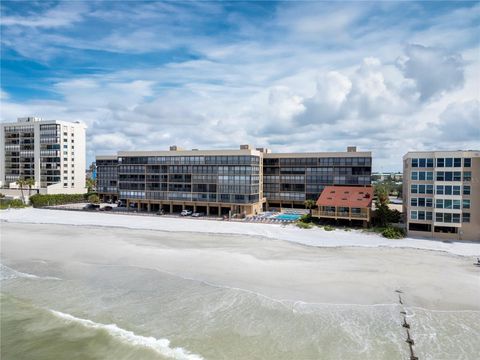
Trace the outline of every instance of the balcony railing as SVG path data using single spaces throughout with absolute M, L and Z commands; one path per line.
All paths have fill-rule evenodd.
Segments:
M 313 210 L 312 213 L 314 216 L 323 217 L 347 218 L 358 219 L 368 219 L 368 212 L 354 213 L 352 213 L 344 211 L 331 211 Z

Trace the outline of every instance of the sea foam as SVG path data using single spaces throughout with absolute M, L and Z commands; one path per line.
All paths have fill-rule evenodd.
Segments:
M 44 277 L 18 271 L 11 268 L 2 264 L 0 264 L 0 280 L 9 280 L 19 278 L 37 279 L 44 280 L 61 280 L 60 278 L 56 277 L 44 276 Z
M 83 325 L 88 328 L 104 330 L 111 336 L 127 343 L 131 345 L 143 347 L 153 350 L 161 355 L 172 359 L 181 360 L 203 360 L 203 357 L 199 355 L 190 353 L 190 352 L 180 347 L 171 348 L 169 339 L 160 339 L 138 335 L 131 331 L 120 328 L 114 324 L 102 324 L 86 319 L 78 318 L 72 315 L 53 310 L 50 310 L 51 313 L 60 318 L 68 322 L 72 322 Z

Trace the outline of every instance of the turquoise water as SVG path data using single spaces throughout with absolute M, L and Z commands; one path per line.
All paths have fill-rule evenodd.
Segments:
M 286 220 L 295 221 L 299 219 L 302 215 L 296 214 L 280 214 L 276 216 L 275 215 L 275 219 Z

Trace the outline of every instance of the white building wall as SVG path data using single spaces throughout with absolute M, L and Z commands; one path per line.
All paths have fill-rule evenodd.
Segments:
M 86 127 L 84 124 L 53 120 L 48 120 L 44 121 L 36 118 L 19 118 L 17 122 L 0 124 L 0 185 L 3 186 L 7 185 L 5 178 L 5 143 L 4 126 L 20 125 L 27 123 L 34 126 L 34 144 L 35 188 L 40 190 L 41 193 L 56 194 L 66 194 L 85 193 L 87 190 L 85 186 L 86 160 L 86 150 L 85 135 Z M 40 188 L 41 184 L 41 158 L 40 125 L 56 124 L 60 125 L 60 182 L 49 186 L 45 188 Z M 16 188 L 16 183 L 10 183 L 10 188 Z

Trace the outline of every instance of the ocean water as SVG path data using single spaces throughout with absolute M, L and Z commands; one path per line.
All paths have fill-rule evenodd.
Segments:
M 136 266 L 111 266 L 85 262 L 66 265 L 61 263 L 40 260 L 1 265 L 1 360 L 44 359 L 306 359 L 389 359 L 407 359 L 409 355 L 404 330 L 401 326 L 400 305 L 394 303 L 371 305 L 356 305 L 353 297 L 350 305 L 318 304 L 277 300 L 249 291 L 210 284 Z M 415 349 L 419 359 L 444 360 L 477 359 L 480 352 L 480 313 L 476 311 L 436 311 L 406 306 L 408 320 L 412 326 L 412 336 L 416 342 Z

